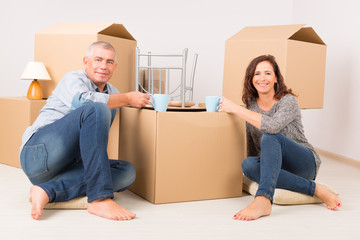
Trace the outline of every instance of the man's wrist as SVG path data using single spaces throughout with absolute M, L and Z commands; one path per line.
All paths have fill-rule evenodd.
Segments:
M 121 93 L 121 102 L 125 105 L 129 105 L 130 103 L 130 97 L 128 92 L 126 93 Z

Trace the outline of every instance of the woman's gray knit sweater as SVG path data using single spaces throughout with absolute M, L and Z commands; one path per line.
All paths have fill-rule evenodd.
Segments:
M 255 99 L 250 99 L 248 109 L 255 112 L 262 113 L 261 130 L 246 122 L 247 144 L 247 152 L 248 156 L 256 156 L 260 157 L 261 148 L 260 147 L 261 138 L 264 133 L 275 134 L 279 133 L 307 148 L 313 153 L 315 160 L 317 174 L 321 161 L 318 155 L 311 144 L 309 143 L 304 134 L 303 126 L 301 120 L 301 113 L 296 99 L 292 94 L 287 94 L 274 104 L 271 110 L 265 111 L 259 108 Z

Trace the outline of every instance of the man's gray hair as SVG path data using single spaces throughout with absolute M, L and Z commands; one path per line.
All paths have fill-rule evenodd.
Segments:
M 116 62 L 116 53 L 115 49 L 109 42 L 103 41 L 98 41 L 93 43 L 88 47 L 86 55 L 89 58 L 91 58 L 93 54 L 93 51 L 94 47 L 100 47 L 104 49 L 111 50 L 115 53 L 115 57 L 114 61 Z

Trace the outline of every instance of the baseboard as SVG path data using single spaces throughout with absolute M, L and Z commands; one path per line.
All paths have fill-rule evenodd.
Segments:
M 321 156 L 322 156 L 347 164 L 357 168 L 360 168 L 360 161 L 343 156 L 335 153 L 324 150 L 317 148 L 315 148 L 316 152 Z

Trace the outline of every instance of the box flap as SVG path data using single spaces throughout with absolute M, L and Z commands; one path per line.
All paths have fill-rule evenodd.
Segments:
M 252 40 L 279 39 L 288 39 L 303 27 L 307 24 L 295 24 L 293 25 L 289 25 L 267 26 L 258 26 L 246 27 L 241 30 L 237 33 L 228 39 L 229 40 L 243 40 L 241 39 Z
M 99 32 L 101 34 L 107 35 L 110 36 L 122 38 L 124 39 L 135 40 L 133 37 L 126 29 L 122 24 L 114 24 L 116 23 L 112 24 L 105 29 Z
M 295 40 L 307 42 L 312 43 L 325 45 L 325 44 L 322 40 L 311 27 L 306 27 L 308 28 L 303 28 L 298 31 L 290 37 L 290 39 Z

